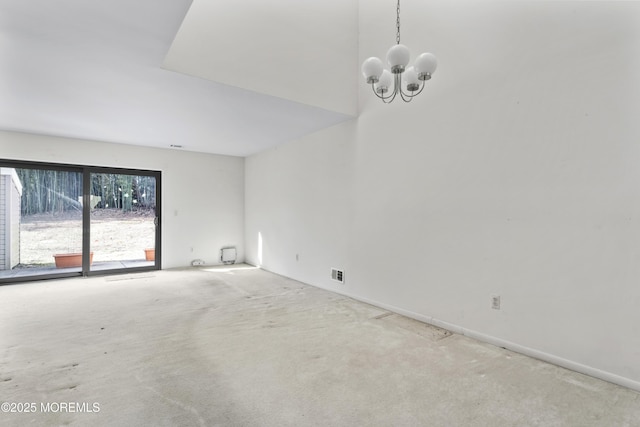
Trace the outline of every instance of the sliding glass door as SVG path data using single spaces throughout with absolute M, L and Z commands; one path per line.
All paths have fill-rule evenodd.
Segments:
M 91 182 L 90 203 L 90 250 L 93 255 L 93 262 L 90 266 L 91 271 L 119 269 L 146 266 L 155 266 L 157 220 L 156 211 L 156 180 L 155 176 L 122 173 L 92 172 L 90 178 Z
M 117 272 L 143 271 L 160 268 L 160 235 L 159 206 L 160 172 L 24 162 L 0 159 L 0 284 L 43 278 L 53 278 Z

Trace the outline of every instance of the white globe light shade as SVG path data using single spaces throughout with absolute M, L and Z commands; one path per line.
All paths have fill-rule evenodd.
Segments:
M 379 79 L 383 72 L 383 63 L 379 58 L 375 57 L 370 57 L 363 62 L 362 67 L 362 72 L 364 76 L 365 80 L 367 80 L 372 77 Z
M 419 81 L 418 76 L 414 68 L 415 67 L 408 67 L 402 75 L 405 85 L 415 84 L 418 85 Z
M 419 74 L 428 73 L 430 76 L 434 73 L 437 67 L 437 59 L 433 54 L 429 53 L 421 53 L 417 58 L 414 65 L 415 71 Z
M 380 77 L 379 81 L 376 85 L 376 89 L 381 88 L 385 88 L 387 89 L 391 87 L 393 82 L 393 78 L 391 73 L 387 70 L 384 70 L 381 76 Z
M 401 44 L 398 44 L 393 46 L 388 50 L 387 55 L 387 60 L 388 64 L 392 67 L 396 66 L 400 66 L 405 67 L 409 63 L 410 59 L 410 54 L 409 49 L 405 46 Z

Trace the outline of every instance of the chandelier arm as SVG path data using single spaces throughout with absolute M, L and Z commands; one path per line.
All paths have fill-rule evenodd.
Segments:
M 400 98 L 405 102 L 409 102 L 405 97 L 405 95 L 402 89 L 402 83 L 401 74 L 395 74 L 394 77 L 394 88 L 395 92 L 400 94 Z
M 407 93 L 404 92 L 402 88 L 402 81 L 401 76 L 402 75 L 398 74 L 396 80 L 396 89 L 399 93 L 402 100 L 407 103 L 411 102 L 414 96 L 413 91 L 411 94 Z
M 411 96 L 416 96 L 420 94 L 422 92 L 426 85 L 426 83 L 427 82 L 423 81 L 421 86 L 419 90 L 414 94 Z
M 384 96 L 377 93 L 375 87 L 375 83 L 372 83 L 371 86 L 373 92 L 375 96 L 383 100 L 385 99 Z
M 398 93 L 397 88 L 394 88 L 393 94 L 386 98 L 383 98 L 383 102 L 389 104 L 393 102 L 396 97 L 397 93 Z
M 384 100 L 386 100 L 392 97 L 392 95 L 390 95 L 386 97 L 382 94 L 382 95 L 377 93 L 375 89 L 374 83 L 371 84 L 371 85 L 374 95 L 380 99 L 384 101 L 382 102 L 389 103 Z
M 411 91 L 411 93 L 405 93 L 403 92 L 401 87 L 400 89 L 402 97 L 405 102 L 410 102 L 413 98 L 421 93 L 425 87 L 426 86 L 424 81 L 423 81 L 419 90 L 417 91 Z M 408 101 L 404 98 L 406 97 L 409 99 Z
M 384 103 L 389 103 L 393 102 L 397 95 L 399 91 L 399 87 L 401 91 L 401 89 L 399 85 L 400 79 L 400 74 L 398 73 L 399 74 L 394 74 L 394 84 L 393 93 L 390 97 L 386 98 L 390 100 L 386 101 L 383 98 Z
M 401 88 L 400 90 L 400 94 L 403 101 L 407 103 L 411 102 L 413 99 L 413 97 L 414 95 L 405 94 L 402 90 Z
M 375 83 L 371 83 L 372 92 L 373 92 L 375 96 L 382 99 L 382 97 L 376 92 L 375 87 Z
M 396 75 L 398 76 L 396 80 L 397 85 L 397 89 L 400 93 L 400 95 L 403 101 L 407 103 L 411 101 L 415 95 L 411 94 L 405 93 L 402 88 L 402 83 L 400 75 Z

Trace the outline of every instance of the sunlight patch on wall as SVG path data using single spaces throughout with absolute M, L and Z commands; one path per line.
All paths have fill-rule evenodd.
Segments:
M 261 232 L 258 232 L 258 266 L 262 266 L 263 260 L 263 243 L 262 236 Z

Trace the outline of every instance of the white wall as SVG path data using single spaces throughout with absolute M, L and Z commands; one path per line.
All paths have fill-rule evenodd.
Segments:
M 310 136 L 304 140 L 269 150 L 260 155 L 246 158 L 245 210 L 245 227 L 247 258 L 249 262 L 269 270 L 282 273 L 308 283 L 330 287 L 329 274 L 330 268 L 344 268 L 349 250 L 346 233 L 351 229 L 350 219 L 352 207 L 353 179 L 351 148 L 355 137 L 353 122 L 349 122 Z
M 358 0 L 269 0 L 236 0 L 232 2 L 216 2 L 205 0 L 194 0 L 165 58 L 164 65 L 168 69 L 222 83 L 352 116 L 357 114 L 357 61 L 358 37 L 357 29 Z
M 422 2 L 415 0 L 403 2 L 403 41 L 413 52 L 432 51 L 441 63 L 426 91 L 411 104 L 381 105 L 361 82 L 359 119 L 246 159 L 246 244 L 248 261 L 260 264 L 257 233 L 262 233 L 262 265 L 272 271 L 350 295 L 575 369 L 640 390 L 640 211 L 640 137 L 638 76 L 640 72 L 640 2 Z M 383 54 L 394 41 L 393 29 L 382 25 L 396 11 L 381 0 L 360 4 L 360 59 Z M 346 282 L 343 286 L 329 280 L 329 267 L 345 267 Z M 502 297 L 502 310 L 490 308 L 493 293 Z
M 43 136 L 12 132 L 0 132 L 0 158 L 58 163 L 158 170 L 162 171 L 162 268 L 188 266 L 193 259 L 200 258 L 208 264 L 219 264 L 220 247 L 232 245 L 237 247 L 238 262 L 244 259 L 243 213 L 244 163 L 244 158 L 213 155 L 174 150 L 155 149 L 117 144 Z

